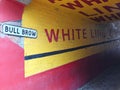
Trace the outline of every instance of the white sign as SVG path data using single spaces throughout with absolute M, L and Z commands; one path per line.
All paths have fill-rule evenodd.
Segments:
M 16 36 L 23 37 L 33 38 L 37 38 L 37 31 L 29 28 L 25 28 L 17 26 L 6 24 L 2 24 L 2 31 L 4 34 Z

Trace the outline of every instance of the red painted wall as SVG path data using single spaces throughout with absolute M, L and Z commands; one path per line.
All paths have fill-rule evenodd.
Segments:
M 116 47 L 115 49 L 107 51 L 102 52 L 98 54 L 93 55 L 82 59 L 59 67 L 42 73 L 32 76 L 25 78 L 24 73 L 24 49 L 15 43 L 11 41 L 8 37 L 1 37 L 0 40 L 0 90 L 75 90 L 81 86 L 100 73 L 105 69 L 110 66 L 119 62 L 119 58 L 120 58 L 119 54 L 120 52 L 119 48 Z M 0 2 L 0 12 L 3 12 L 1 13 L 0 14 L 0 22 L 7 21 L 11 21 L 11 20 L 15 21 L 17 20 L 21 20 L 22 14 L 24 7 L 24 5 L 12 0 L 3 0 L 1 1 Z M 3 17 L 4 15 L 4 19 Z

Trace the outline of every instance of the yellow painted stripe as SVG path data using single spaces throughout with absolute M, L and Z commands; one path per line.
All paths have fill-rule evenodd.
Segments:
M 25 76 L 28 77 L 26 76 L 31 76 L 31 75 L 46 71 L 47 70 L 48 70 L 58 67 L 62 65 L 69 64 L 67 63 L 73 62 L 80 59 L 84 58 L 88 56 L 92 56 L 91 55 L 105 51 L 108 49 L 113 48 L 116 46 L 112 44 L 114 44 L 116 42 L 112 42 L 110 43 L 104 44 L 99 46 L 95 46 L 93 47 L 87 48 L 80 50 L 70 52 L 62 54 L 50 56 L 42 58 L 40 58 L 29 60 L 27 61 L 26 59 L 25 64 Z M 112 45 L 112 47 L 110 46 Z
M 93 18 L 101 16 L 107 21 L 111 21 L 106 18 L 106 17 L 112 14 L 116 16 L 117 14 L 115 13 L 119 13 L 119 0 L 97 0 L 100 2 L 93 2 L 96 1 L 91 2 L 87 0 L 88 2 L 92 4 L 93 5 L 89 5 L 82 1 L 85 1 L 83 0 L 78 0 L 73 2 L 73 0 L 36 0 L 32 0 L 31 4 L 25 7 L 22 20 L 22 26 L 27 28 L 31 28 L 37 30 L 38 34 L 38 38 L 34 39 L 25 38 L 24 46 L 25 52 L 25 56 L 29 56 L 39 54 L 51 52 L 73 48 L 81 46 L 88 45 L 96 43 L 108 41 L 112 39 L 114 39 L 118 37 L 117 33 L 115 32 L 113 24 L 109 23 L 104 23 L 104 25 L 99 24 L 89 18 Z M 109 49 L 113 47 L 115 47 L 115 45 L 111 46 L 114 42 L 115 41 L 107 43 L 106 43 L 95 46 L 82 49 L 79 49 L 74 51 L 57 54 L 45 57 L 40 58 L 36 58 L 29 60 L 25 60 L 25 75 L 26 77 L 55 68 L 86 57 L 98 53 L 102 52 Z M 75 9 L 66 8 L 65 5 L 69 5 L 66 3 L 71 3 L 75 5 L 70 6 Z M 110 8 L 108 9 L 113 11 L 111 12 L 104 8 L 106 6 Z M 87 15 L 84 15 L 78 12 L 82 11 L 82 12 Z M 83 7 L 78 6 L 78 5 L 82 5 Z M 106 29 L 106 25 L 107 27 L 109 29 Z M 55 1 L 55 3 L 51 3 L 53 2 Z M 113 35 L 110 34 L 112 33 Z

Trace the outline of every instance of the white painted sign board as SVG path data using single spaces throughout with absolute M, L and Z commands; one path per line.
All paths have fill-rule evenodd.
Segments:
M 7 24 L 2 24 L 2 32 L 5 34 L 9 35 L 22 37 L 33 38 L 37 38 L 37 34 L 38 35 L 36 30 L 28 28 L 21 27 Z

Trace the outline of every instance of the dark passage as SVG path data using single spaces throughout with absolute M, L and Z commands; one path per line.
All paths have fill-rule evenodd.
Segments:
M 100 75 L 94 79 L 92 80 L 82 87 L 77 90 L 120 90 L 120 64 L 116 64 L 118 65 L 115 65 L 111 67 L 106 70 Z

